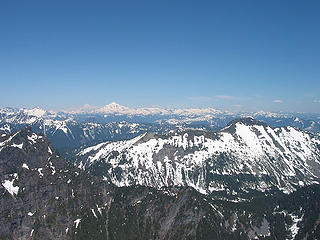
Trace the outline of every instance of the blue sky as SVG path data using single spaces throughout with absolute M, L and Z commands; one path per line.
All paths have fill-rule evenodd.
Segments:
M 320 112 L 320 0 L 300 1 L 289 0 L 277 1 L 232 0 L 224 1 L 176 1 L 172 0 L 150 1 L 42 1 L 0 1 L 0 79 L 1 85 L 0 106 L 27 107 L 39 106 L 48 109 L 57 109 L 81 106 L 85 104 L 101 106 L 113 101 L 132 107 L 144 106 L 185 107 L 210 107 L 238 111 L 252 111 L 256 110 Z

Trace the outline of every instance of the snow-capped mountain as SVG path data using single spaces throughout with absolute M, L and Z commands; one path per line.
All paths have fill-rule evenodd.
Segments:
M 111 103 L 106 105 L 102 107 L 94 107 L 86 105 L 78 109 L 70 110 L 66 110 L 65 113 L 78 114 L 92 114 L 97 113 L 108 114 L 131 115 L 182 115 L 186 116 L 195 115 L 206 115 L 208 114 L 213 115 L 217 115 L 225 112 L 215 109 L 211 108 L 190 108 L 182 109 L 168 108 L 154 107 L 150 107 L 130 108 L 119 104 L 114 102 Z M 228 111 L 224 113 L 229 113 Z
M 234 114 L 217 110 L 211 108 L 203 109 L 164 109 L 156 107 L 152 108 L 141 108 L 133 109 L 114 103 L 112 103 L 104 107 L 98 108 L 91 106 L 84 106 L 81 111 L 63 112 L 46 111 L 37 107 L 32 109 L 17 108 L 0 108 L 0 132 L 11 133 L 29 126 L 37 133 L 42 133 L 50 139 L 54 146 L 60 150 L 77 148 L 84 145 L 92 145 L 104 141 L 113 140 L 123 140 L 135 137 L 146 132 L 153 132 L 162 134 L 171 130 L 178 131 L 185 129 L 194 129 L 210 131 L 215 131 L 223 128 L 232 120 L 238 117 L 251 116 L 263 121 L 273 127 L 288 126 L 296 127 L 313 132 L 320 132 L 320 124 L 317 115 L 285 114 L 283 113 L 279 114 L 264 112 L 241 114 Z
M 146 133 L 127 141 L 109 142 L 102 143 L 92 147 L 86 148 L 78 152 L 76 163 L 79 167 L 102 175 L 117 186 L 142 185 L 155 187 L 170 186 L 190 186 L 202 193 L 208 194 L 218 191 L 229 193 L 247 193 L 251 190 L 266 191 L 277 189 L 288 193 L 300 187 L 320 182 L 320 137 L 291 127 L 285 127 L 273 128 L 259 121 L 249 118 L 244 119 L 235 120 L 219 132 L 211 132 L 191 130 L 162 136 Z
M 64 113 L 56 113 L 48 112 L 39 108 L 29 109 L 22 109 L 4 108 L 0 110 L 0 132 L 11 133 L 24 128 L 28 126 L 32 127 L 33 131 L 44 134 L 53 144 L 57 149 L 67 149 L 77 148 L 83 145 L 97 143 L 102 141 L 128 139 L 148 131 L 163 132 L 172 129 L 168 126 L 153 124 L 135 123 L 122 121 L 118 122 L 107 122 L 99 121 L 93 116 L 87 116 L 84 118 L 77 118 L 77 115 L 72 115 Z
M 262 197 L 244 202 L 235 202 L 227 200 L 215 200 L 209 196 L 202 195 L 190 187 L 173 187 L 158 189 L 141 186 L 135 186 L 118 188 L 110 185 L 105 181 L 75 167 L 59 157 L 58 153 L 43 135 L 32 132 L 30 127 L 9 135 L 2 132 L 0 138 L 0 239 L 108 239 L 112 240 L 139 239 L 143 240 L 152 239 L 164 240 L 185 239 L 215 239 L 219 240 L 258 239 L 319 239 L 319 220 L 320 186 L 316 185 L 306 187 L 286 196 L 282 194 L 270 197 Z
M 299 128 L 314 132 L 320 132 L 320 118 L 319 114 L 296 113 L 274 112 L 263 111 L 251 112 L 236 113 L 228 111 L 224 111 L 213 108 L 172 108 L 150 107 L 130 108 L 114 102 L 102 107 L 95 107 L 86 105 L 78 109 L 64 111 L 63 113 L 79 115 L 103 115 L 105 120 L 112 119 L 114 120 L 113 116 L 117 116 L 119 121 L 123 121 L 147 122 L 151 123 L 156 121 L 162 123 L 173 125 L 189 124 L 198 124 L 215 126 L 216 129 L 224 127 L 229 121 L 237 118 L 252 117 L 256 119 L 261 120 L 273 127 L 280 126 L 288 126 L 299 127 Z

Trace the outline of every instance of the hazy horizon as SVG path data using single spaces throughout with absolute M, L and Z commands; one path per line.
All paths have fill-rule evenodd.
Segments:
M 128 108 L 128 110 L 151 109 L 157 109 L 157 108 L 165 110 L 183 110 L 192 109 L 199 110 L 210 109 L 220 111 L 223 113 L 227 113 L 228 112 L 236 114 L 239 113 L 239 114 L 244 113 L 242 114 L 251 113 L 259 113 L 259 112 L 263 113 L 296 114 L 314 114 L 318 115 L 320 113 L 314 112 L 289 111 L 271 111 L 263 109 L 243 110 L 237 109 L 239 110 L 233 110 L 216 108 L 213 106 L 204 107 L 194 106 L 172 106 L 174 107 L 169 106 L 151 105 L 129 106 L 117 103 L 118 102 L 111 102 L 104 105 L 95 105 L 86 104 L 82 106 L 73 107 L 57 108 L 56 109 L 52 108 L 43 108 L 38 105 L 32 106 L 1 106 L 0 104 L 0 108 L 27 109 L 36 109 L 38 108 L 42 110 L 56 112 L 67 112 L 72 113 L 72 112 L 76 113 L 77 111 L 81 111 L 85 112 L 87 110 L 89 114 L 91 110 L 98 110 L 113 104 L 120 105 L 118 106 Z
M 227 2 L 223 1 L 207 1 L 201 2 L 183 1 L 128 1 L 116 2 L 94 1 L 56 1 L 52 2 L 34 1 L 5 1 L 0 4 L 0 27 L 2 36 L 0 40 L 0 77 L 1 83 L 0 106 L 31 108 L 37 106 L 46 109 L 60 109 L 77 108 L 87 104 L 95 106 L 103 106 L 113 101 L 128 107 L 155 106 L 178 108 L 205 108 L 209 107 L 223 110 L 248 112 L 261 110 L 275 112 L 301 112 L 320 113 L 320 33 L 318 29 L 320 25 L 319 1 L 312 0 L 307 2 L 295 1 L 240 1 L 232 0 Z

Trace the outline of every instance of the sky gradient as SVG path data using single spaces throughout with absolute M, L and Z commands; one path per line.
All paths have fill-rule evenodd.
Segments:
M 320 0 L 302 1 L 289 0 L 273 1 L 234 0 L 226 1 L 138 1 L 59 1 L 23 1 L 0 1 L 0 79 L 1 85 L 0 106 L 25 107 L 39 106 L 46 109 L 57 109 L 77 107 L 87 104 L 101 106 L 114 101 L 131 107 L 148 106 L 179 107 L 208 107 L 236 111 L 295 111 L 320 113 Z

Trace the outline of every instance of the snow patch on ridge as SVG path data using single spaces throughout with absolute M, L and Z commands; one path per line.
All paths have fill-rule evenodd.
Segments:
M 22 168 L 28 169 L 29 171 L 29 168 L 27 164 L 25 163 L 23 163 Z
M 4 180 L 2 184 L 3 187 L 13 196 L 18 194 L 19 188 L 18 186 L 14 186 L 14 182 L 18 177 L 17 173 L 13 173 L 15 174 L 11 174 L 12 180 Z
M 12 144 L 11 147 L 20 148 L 18 149 L 23 149 L 23 143 L 19 144 Z
M 78 226 L 81 221 L 80 217 L 79 219 L 77 219 L 74 221 L 76 229 L 77 227 L 78 229 Z

